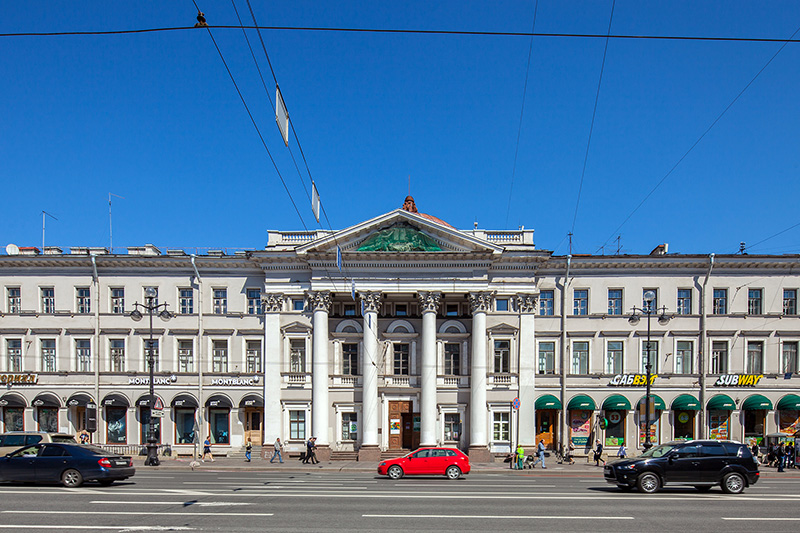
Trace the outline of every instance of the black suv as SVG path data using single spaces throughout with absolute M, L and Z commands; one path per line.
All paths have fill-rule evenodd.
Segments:
M 691 485 L 702 491 L 710 490 L 714 485 L 720 485 L 723 491 L 730 494 L 740 493 L 748 486 L 757 482 L 759 478 L 758 463 L 746 445 L 732 441 L 703 440 L 675 441 L 653 447 L 638 457 L 618 460 L 608 463 L 603 470 L 606 481 L 617 485 L 624 490 L 630 490 L 635 486 L 643 493 L 654 493 L 663 486 L 676 484 Z

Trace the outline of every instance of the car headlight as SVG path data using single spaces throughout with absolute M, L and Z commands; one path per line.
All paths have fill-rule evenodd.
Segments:
M 381 462 L 379 466 L 385 466 L 386 464 L 386 462 Z
M 625 465 L 617 467 L 618 469 L 623 470 L 633 470 L 635 469 L 635 465 L 631 464 L 627 465 Z

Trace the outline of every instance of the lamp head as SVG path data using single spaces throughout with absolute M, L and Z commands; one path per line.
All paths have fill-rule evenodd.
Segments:
M 145 290 L 145 296 L 148 298 L 155 298 L 157 295 L 157 291 L 155 287 L 146 287 Z
M 635 314 L 628 319 L 629 324 L 634 326 L 638 324 L 640 322 L 640 318 L 639 315 Z
M 658 323 L 663 326 L 665 326 L 669 323 L 670 319 L 670 317 L 664 314 L 661 314 L 658 319 Z
M 656 295 L 654 291 L 649 290 L 644 293 L 643 298 L 645 302 L 649 304 L 650 303 L 656 298 Z
M 159 313 L 159 317 L 164 321 L 168 321 L 173 317 L 172 313 L 171 313 L 165 309 Z
M 142 319 L 142 315 L 140 311 L 138 309 L 134 309 L 130 314 L 130 318 L 137 322 L 141 320 Z

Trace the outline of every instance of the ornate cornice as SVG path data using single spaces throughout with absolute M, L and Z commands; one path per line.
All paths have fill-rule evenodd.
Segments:
M 366 314 L 366 312 L 379 312 L 382 299 L 382 293 L 378 291 L 365 291 L 358 293 L 360 299 L 363 305 L 363 310 Z
M 281 293 L 268 293 L 262 295 L 262 303 L 265 313 L 278 313 L 283 310 L 283 306 L 285 299 L 285 295 Z
M 310 306 L 312 311 L 323 311 L 327 313 L 330 311 L 331 301 L 330 291 L 316 291 L 314 292 L 309 292 L 307 300 Z
M 420 291 L 419 294 L 420 309 L 422 313 L 429 312 L 437 312 L 441 301 L 442 293 L 438 292 Z
M 528 294 L 520 293 L 515 296 L 514 300 L 516 306 L 520 313 L 527 314 L 535 314 L 537 310 L 537 306 L 538 294 Z
M 479 312 L 483 312 L 485 313 L 491 311 L 494 293 L 490 292 L 477 292 L 475 293 L 470 293 L 469 296 L 471 312 L 474 314 Z

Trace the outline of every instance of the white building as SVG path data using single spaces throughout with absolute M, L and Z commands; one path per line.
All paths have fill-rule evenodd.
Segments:
M 599 438 L 610 447 L 622 441 L 635 450 L 645 434 L 637 407 L 645 394 L 648 319 L 630 325 L 631 308 L 642 308 L 644 292 L 656 293 L 650 331 L 654 441 L 707 436 L 745 440 L 800 428 L 798 256 L 692 256 L 666 253 L 665 245 L 644 256 L 556 256 L 533 246 L 533 231 L 457 230 L 434 217 L 417 213 L 412 200 L 399 209 L 341 231 L 271 232 L 265 250 L 196 256 L 175 249 L 162 252 L 150 245 L 114 255 L 102 248 L 44 249 L 23 248 L 18 255 L 0 256 L 0 284 L 5 294 L 0 321 L 0 410 L 3 429 L 42 429 L 75 432 L 96 425 L 93 442 L 123 445 L 145 443 L 149 417 L 147 349 L 150 325 L 130 319 L 133 302 L 144 302 L 144 289 L 153 286 L 176 316 L 167 322 L 154 318 L 155 391 L 166 407 L 158 438 L 181 453 L 191 453 L 193 438 L 210 435 L 217 451 L 238 450 L 247 439 L 270 444 L 277 436 L 299 451 L 305 438 L 316 436 L 321 456 L 377 458 L 382 451 L 443 443 L 463 448 L 478 462 L 508 451 L 515 442 L 531 447 L 541 438 L 554 447 L 571 438 L 581 452 Z M 341 250 L 342 270 L 337 267 L 337 250 Z

